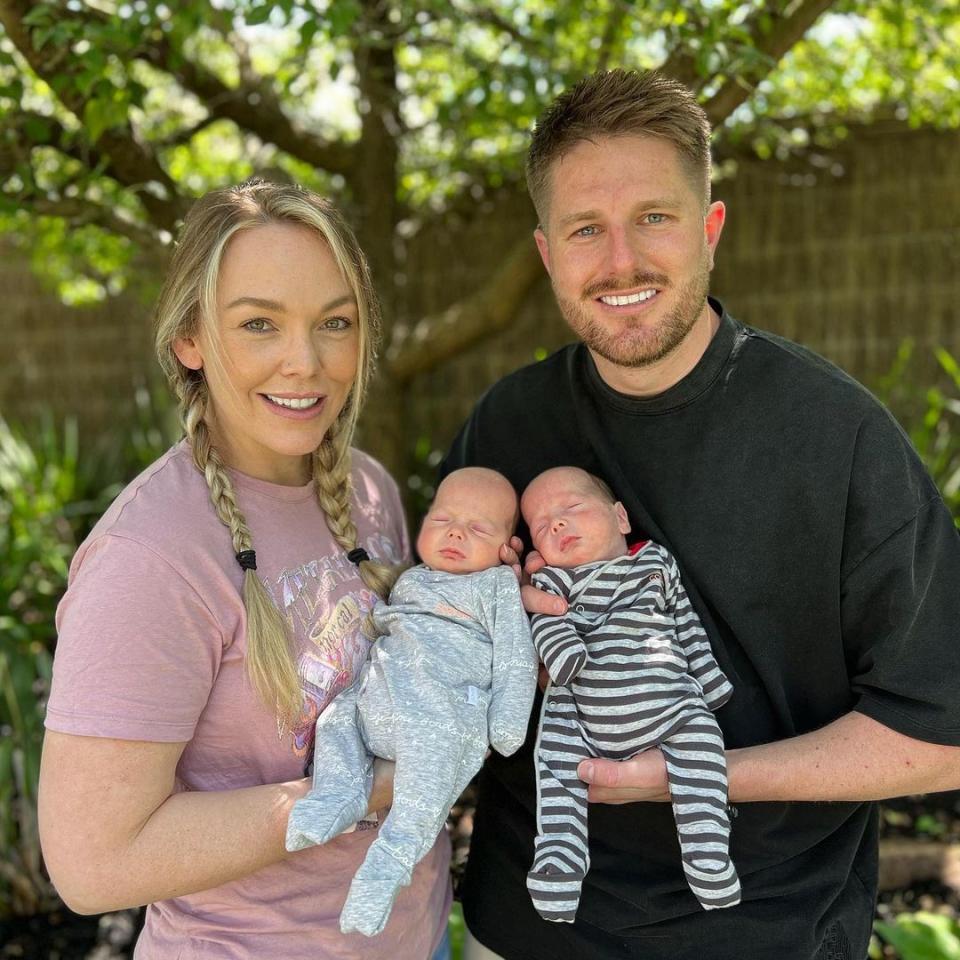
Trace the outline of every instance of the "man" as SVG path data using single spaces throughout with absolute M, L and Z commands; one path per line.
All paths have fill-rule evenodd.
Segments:
M 443 470 L 474 463 L 500 470 L 520 489 L 549 466 L 576 465 L 606 479 L 626 506 L 635 532 L 663 544 L 677 557 L 689 592 L 735 693 L 717 715 L 725 739 L 733 821 L 730 851 L 744 888 L 741 905 L 705 913 L 684 885 L 662 754 L 653 749 L 629 761 L 584 760 L 577 772 L 590 786 L 590 867 L 574 924 L 540 920 L 524 887 L 532 859 L 536 802 L 532 741 L 510 759 L 493 758 L 485 765 L 463 898 L 467 926 L 482 948 L 474 955 L 519 960 L 626 957 L 648 960 L 861 960 L 866 956 L 877 883 L 877 798 L 960 787 L 960 539 L 937 490 L 889 413 L 843 372 L 795 344 L 742 325 L 706 294 L 725 215 L 723 203 L 710 201 L 709 125 L 688 90 L 659 75 L 614 71 L 588 78 L 558 98 L 537 124 L 528 159 L 528 183 L 541 223 L 534 235 L 563 315 L 581 341 L 498 382 L 480 402 L 455 441 Z M 528 611 L 561 614 L 562 603 L 524 587 Z

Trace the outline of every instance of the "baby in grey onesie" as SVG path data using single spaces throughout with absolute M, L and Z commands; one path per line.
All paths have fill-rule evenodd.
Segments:
M 317 719 L 312 791 L 294 805 L 288 824 L 286 847 L 291 851 L 326 842 L 363 817 L 367 809 L 374 756 L 395 761 L 392 807 L 354 878 L 340 918 L 341 931 L 373 935 L 383 930 L 399 889 L 409 883 L 413 869 L 433 845 L 455 800 L 480 768 L 489 747 L 510 756 L 524 741 L 536 686 L 537 662 L 514 571 L 500 563 L 500 547 L 509 541 L 518 516 L 516 492 L 501 474 L 482 468 L 456 470 L 442 482 L 417 538 L 417 550 L 424 562 L 399 576 L 387 603 L 378 603 L 371 614 L 379 638 L 355 684 L 337 697 Z
M 664 757 L 686 881 L 704 909 L 733 906 L 740 901 L 740 884 L 729 854 L 728 790 L 722 733 L 712 713 L 728 700 L 733 689 L 715 659 L 706 634 L 686 595 L 674 557 L 659 544 L 643 540 L 628 551 L 625 536 L 631 529 L 624 508 L 600 479 L 576 468 L 555 468 L 538 475 L 523 492 L 522 509 L 534 545 L 548 565 L 532 575 L 534 585 L 568 599 L 566 615 L 532 617 L 533 642 L 552 680 L 544 698 L 537 745 L 538 833 L 527 885 L 535 908 L 545 920 L 574 921 L 582 883 L 590 864 L 587 836 L 587 786 L 576 774 L 579 762 L 591 756 L 623 761 L 650 747 L 659 747 Z

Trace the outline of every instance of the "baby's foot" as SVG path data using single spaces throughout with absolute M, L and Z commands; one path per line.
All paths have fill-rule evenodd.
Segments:
M 375 841 L 353 879 L 340 919 L 340 928 L 343 933 L 359 932 L 371 937 L 380 933 L 386 925 L 394 902 L 401 888 L 409 884 L 412 872 L 385 850 L 379 841 Z
M 285 844 L 287 850 L 292 852 L 314 845 L 325 843 L 337 836 L 362 817 L 366 813 L 367 803 L 366 797 L 360 796 L 345 799 L 334 796 L 318 797 L 311 793 L 294 804 L 289 817 Z

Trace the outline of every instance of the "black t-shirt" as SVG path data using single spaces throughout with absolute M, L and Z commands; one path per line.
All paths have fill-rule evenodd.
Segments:
M 441 472 L 467 465 L 485 465 L 503 472 L 519 491 L 544 468 L 578 465 L 606 479 L 627 508 L 635 534 L 662 542 L 673 554 L 735 694 L 717 714 L 728 748 L 775 741 L 817 729 L 853 709 L 918 740 L 960 745 L 960 537 L 938 492 L 898 424 L 868 392 L 836 367 L 802 347 L 738 323 L 713 302 L 722 322 L 702 359 L 687 377 L 657 397 L 639 399 L 616 393 L 602 381 L 586 348 L 574 344 L 501 380 L 483 397 L 452 446 Z M 739 805 L 732 829 L 731 852 L 743 885 L 742 905 L 705 913 L 685 884 L 670 804 L 590 805 L 590 864 L 575 925 L 548 923 L 534 913 L 524 883 L 533 855 L 536 798 L 532 750 L 538 713 L 535 709 L 526 745 L 510 759 L 492 755 L 480 778 L 480 797 L 463 896 L 467 922 L 475 937 L 509 960 L 628 957 L 679 960 L 855 958 L 866 956 L 876 892 L 877 818 L 873 803 L 751 803 Z

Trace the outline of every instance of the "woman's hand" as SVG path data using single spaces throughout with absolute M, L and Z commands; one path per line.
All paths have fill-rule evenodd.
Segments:
M 392 805 L 393 793 L 395 762 L 376 757 L 373 763 L 373 782 L 368 805 L 367 816 L 387 809 Z

